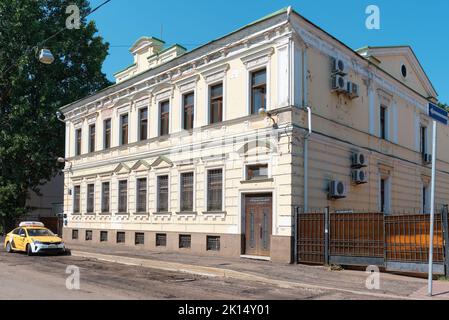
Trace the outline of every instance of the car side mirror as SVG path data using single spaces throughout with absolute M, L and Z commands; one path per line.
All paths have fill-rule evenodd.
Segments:
M 58 234 L 53 235 L 56 237 L 58 237 Z
M 20 237 L 25 238 L 27 236 L 24 234 L 20 234 Z

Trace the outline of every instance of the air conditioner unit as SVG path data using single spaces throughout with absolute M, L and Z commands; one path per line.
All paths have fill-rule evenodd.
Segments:
M 425 154 L 424 153 L 423 158 L 424 163 L 429 164 L 431 164 L 433 159 L 432 160 L 432 155 L 430 154 Z
M 342 93 L 346 93 L 347 91 L 347 82 L 344 76 L 339 75 L 336 75 L 332 76 L 332 91 L 335 92 Z
M 357 169 L 352 171 L 352 181 L 356 184 L 364 184 L 368 183 L 368 175 L 366 171 L 364 170 Z
M 359 153 L 358 151 L 358 153 L 354 153 L 352 156 L 352 168 L 357 169 L 364 168 L 362 167 L 367 167 L 367 161 L 366 157 L 363 153 Z
M 345 63 L 341 60 L 336 58 L 332 58 L 332 72 L 333 74 L 346 75 L 345 70 Z
M 334 199 L 339 199 L 346 198 L 347 194 L 347 190 L 345 184 L 341 181 L 332 181 L 330 182 L 329 191 L 329 198 Z
M 359 96 L 359 86 L 356 84 L 352 82 L 348 82 L 347 84 L 347 88 L 348 96 L 352 99 L 358 98 Z

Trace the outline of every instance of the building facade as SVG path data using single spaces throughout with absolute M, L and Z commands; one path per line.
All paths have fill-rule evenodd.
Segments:
M 66 242 L 87 242 L 141 246 L 147 250 L 182 252 L 233 257 L 255 257 L 280 262 L 291 262 L 294 250 L 295 213 L 329 206 L 333 210 L 371 211 L 389 213 L 402 210 L 428 211 L 430 195 L 431 123 L 426 111 L 429 101 L 436 101 L 437 94 L 410 47 L 368 47 L 355 51 L 290 9 L 284 9 L 190 52 L 177 45 L 164 50 L 164 41 L 148 37 L 140 38 L 131 49 L 135 64 L 116 74 L 116 84 L 96 94 L 62 108 L 66 121 L 66 157 L 64 209 L 68 219 L 64 234 Z M 437 158 L 437 204 L 448 203 L 449 139 L 440 139 Z M 439 137 L 447 137 L 449 132 L 446 128 L 438 127 Z

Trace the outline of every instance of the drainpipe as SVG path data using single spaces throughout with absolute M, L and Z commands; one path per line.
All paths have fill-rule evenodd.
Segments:
M 308 153 L 309 139 L 312 133 L 312 111 L 310 107 L 304 107 L 307 109 L 308 115 L 308 131 L 304 136 L 304 189 L 304 212 L 308 212 Z

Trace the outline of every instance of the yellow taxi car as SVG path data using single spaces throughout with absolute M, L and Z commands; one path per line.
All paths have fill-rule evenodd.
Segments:
M 60 238 L 48 229 L 40 222 L 22 222 L 18 227 L 6 235 L 4 245 L 5 250 L 9 253 L 16 252 L 25 252 L 30 256 L 34 254 L 45 253 L 59 253 L 61 254 L 66 252 L 65 244 L 63 242 L 61 238 Z

